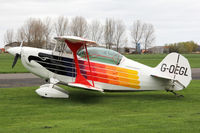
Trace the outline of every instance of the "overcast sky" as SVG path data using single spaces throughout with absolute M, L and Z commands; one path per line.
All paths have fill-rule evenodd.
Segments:
M 156 45 L 163 45 L 167 43 L 171 43 L 183 41 L 188 41 L 192 40 L 200 44 L 200 0 L 135 0 L 0 0 L 0 47 L 3 47 L 4 45 L 3 37 L 6 30 L 12 28 L 16 31 L 20 26 L 24 24 L 25 20 L 31 17 L 42 18 L 42 19 L 48 16 L 54 18 L 62 15 L 66 16 L 70 18 L 77 16 L 83 16 L 89 21 L 93 19 L 100 19 L 103 23 L 105 19 L 109 17 L 117 19 L 122 19 L 125 23 L 128 30 L 133 22 L 138 19 L 144 22 L 153 24 L 155 28 L 156 36 Z M 131 41 L 129 38 L 129 44 Z

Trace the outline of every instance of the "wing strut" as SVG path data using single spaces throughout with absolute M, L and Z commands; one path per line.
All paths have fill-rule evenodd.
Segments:
M 93 87 L 94 87 L 93 72 L 92 74 L 92 72 L 90 62 L 88 53 L 86 44 L 85 47 L 88 63 L 89 65 L 89 69 L 91 74 Z
M 71 42 L 67 40 L 64 41 L 66 42 L 68 46 L 71 50 L 73 53 L 74 59 L 76 70 L 77 75 L 76 78 L 75 83 L 80 84 L 86 85 L 89 86 L 93 86 L 94 88 L 94 81 L 92 80 L 93 85 L 92 85 L 88 82 L 84 76 L 81 75 L 83 74 L 81 74 L 79 65 L 77 56 L 77 52 L 81 47 L 83 45 L 85 46 L 88 60 L 88 62 L 91 74 L 92 74 L 90 65 L 89 58 L 86 45 L 86 42 L 80 42 L 82 43 L 78 42 Z

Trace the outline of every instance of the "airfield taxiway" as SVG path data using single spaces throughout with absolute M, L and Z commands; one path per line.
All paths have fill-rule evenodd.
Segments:
M 42 79 L 36 76 L 31 73 L 20 73 L 18 74 L 0 74 L 0 88 L 4 88 L 19 87 L 33 86 L 37 86 L 41 85 L 45 83 L 45 80 Z
M 18 87 L 35 86 L 39 86 L 43 84 L 45 84 L 45 80 L 42 79 L 30 73 L 21 73 L 17 74 L 0 74 L 0 88 L 5 88 Z M 200 68 L 193 68 L 192 71 L 192 79 L 197 80 L 199 80 L 200 78 Z

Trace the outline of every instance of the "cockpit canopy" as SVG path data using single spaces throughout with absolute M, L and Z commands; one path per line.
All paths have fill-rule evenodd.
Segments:
M 89 57 L 91 61 L 96 61 L 104 63 L 114 64 L 116 65 L 120 64 L 121 58 L 122 60 L 123 55 L 122 55 L 119 53 L 115 51 L 109 49 L 97 47 L 88 47 L 87 49 Z M 83 58 L 86 58 L 87 57 L 85 49 L 80 50 L 77 54 L 79 56 Z

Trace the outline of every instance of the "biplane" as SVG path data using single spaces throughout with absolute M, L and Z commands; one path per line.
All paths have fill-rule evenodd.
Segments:
M 68 92 L 57 85 L 58 84 L 62 84 L 73 87 L 78 88 L 95 91 L 103 92 L 108 91 L 112 92 L 117 91 L 139 91 L 162 90 L 170 91 L 176 95 L 179 95 L 175 92 L 187 87 L 192 79 L 191 76 L 191 70 L 190 65 L 187 59 L 181 55 L 177 53 L 171 53 L 164 58 L 157 66 L 153 68 L 129 59 L 117 52 L 112 50 L 100 47 L 89 47 L 87 46 L 96 43 L 93 41 L 74 36 L 60 36 L 53 38 L 62 44 L 63 44 L 67 47 L 60 50 L 48 50 L 36 48 L 28 47 L 23 47 L 22 44 L 18 47 L 14 47 L 7 50 L 9 53 L 15 56 L 14 61 L 12 67 L 14 67 L 19 57 L 21 57 L 21 60 L 24 67 L 32 73 L 46 80 L 48 82 L 45 84 L 40 86 L 36 91 L 37 94 L 43 97 L 56 98 L 68 98 L 69 96 Z M 66 48 L 72 52 L 70 53 L 66 52 Z

